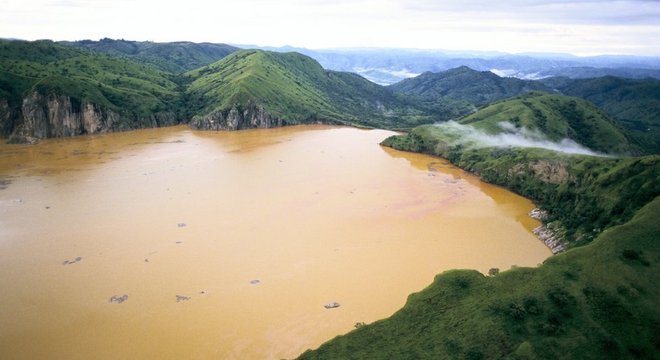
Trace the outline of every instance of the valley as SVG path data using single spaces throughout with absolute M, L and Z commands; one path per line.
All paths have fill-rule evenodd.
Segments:
M 72 338 L 81 344 L 81 357 L 115 357 L 141 351 L 140 357 L 359 359 L 367 358 L 580 359 L 657 358 L 660 348 L 659 238 L 660 153 L 658 146 L 660 86 L 654 58 L 533 56 L 493 54 L 449 56 L 401 50 L 396 57 L 377 51 L 315 51 L 303 49 L 244 49 L 224 44 L 182 42 L 157 43 L 106 39 L 72 42 L 0 40 L 0 137 L 9 144 L 0 144 L 1 281 L 9 299 L 0 317 L 6 324 L 0 342 L 15 358 L 70 357 Z M 390 74 L 384 87 L 350 71 L 357 68 Z M 527 216 L 535 206 L 541 223 Z M 540 76 L 501 77 L 532 72 Z M 152 332 L 150 339 L 131 335 Z M 31 345 L 36 336 L 42 346 Z

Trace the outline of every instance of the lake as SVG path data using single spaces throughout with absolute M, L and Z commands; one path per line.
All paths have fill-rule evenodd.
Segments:
M 389 316 L 403 306 L 408 295 L 429 285 L 437 273 L 454 268 L 473 268 L 485 273 L 493 267 L 505 270 L 513 266 L 536 266 L 552 254 L 530 231 L 540 223 L 526 215 L 535 206 L 529 200 L 484 182 L 441 159 L 384 148 L 378 144 L 394 132 L 318 125 L 231 132 L 197 132 L 183 126 L 62 139 L 50 139 L 33 146 L 0 144 L 0 287 L 3 291 L 0 317 L 0 359 L 249 358 L 289 358 L 353 329 L 357 322 L 369 323 Z M 341 306 L 329 309 L 323 306 L 336 301 Z

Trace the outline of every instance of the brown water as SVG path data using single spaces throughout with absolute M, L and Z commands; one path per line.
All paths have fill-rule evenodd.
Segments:
M 34 146 L 0 145 L 0 181 L 10 182 L 0 193 L 0 359 L 117 359 L 270 358 L 293 357 L 353 328 L 355 322 L 371 322 L 388 316 L 404 305 L 407 296 L 426 287 L 437 273 L 454 268 L 473 268 L 485 272 L 491 267 L 534 266 L 552 254 L 530 231 L 538 223 L 526 215 L 534 204 L 501 188 L 488 185 L 441 160 L 423 155 L 399 152 L 377 145 L 392 132 L 315 126 L 219 133 L 196 132 L 180 127 L 46 141 Z M 129 295 L 124 303 L 109 302 L 113 295 Z M 324 303 L 339 302 L 340 308 L 324 309 Z M 177 295 L 190 297 L 177 303 Z

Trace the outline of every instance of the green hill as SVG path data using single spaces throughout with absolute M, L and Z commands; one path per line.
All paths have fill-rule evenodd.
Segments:
M 549 90 L 546 86 L 538 82 L 511 78 L 502 78 L 491 72 L 487 71 L 480 72 L 465 66 L 438 73 L 426 72 L 416 77 L 403 80 L 388 87 L 395 92 L 419 97 L 432 101 L 444 98 L 466 101 L 476 106 L 480 106 L 497 100 L 512 97 L 533 90 Z
M 523 128 L 539 132 L 546 136 L 550 141 L 559 141 L 565 138 L 571 139 L 591 149 L 605 153 L 623 154 L 633 152 L 634 148 L 629 143 L 625 135 L 615 122 L 596 106 L 582 99 L 539 92 L 531 92 L 514 98 L 496 102 L 482 108 L 477 112 L 469 115 L 459 120 L 460 124 L 469 124 L 492 135 L 505 130 L 499 125 L 503 122 L 507 122 L 518 128 Z
M 187 73 L 191 81 L 187 95 L 195 116 L 191 124 L 198 128 L 237 128 L 267 126 L 272 123 L 293 124 L 319 121 L 378 127 L 399 128 L 411 127 L 423 123 L 433 122 L 430 113 L 419 109 L 416 104 L 394 94 L 388 90 L 355 74 L 325 70 L 314 60 L 298 53 L 280 53 L 257 50 L 244 50 L 236 52 L 213 64 Z
M 660 80 L 652 79 L 634 80 L 607 76 L 593 79 L 579 79 L 555 78 L 545 79 L 544 82 L 564 94 L 583 98 L 597 105 L 623 126 L 633 142 L 647 153 L 660 153 Z
M 98 41 L 86 40 L 71 42 L 61 42 L 67 45 L 92 50 L 114 56 L 126 57 L 139 62 L 153 65 L 164 71 L 178 74 L 213 63 L 240 49 L 226 44 L 180 42 L 158 43 L 109 39 L 105 38 Z
M 48 41 L 27 42 L 23 41 L 0 41 L 0 103 L 1 135 L 6 136 L 20 128 L 22 136 L 37 137 L 62 136 L 84 133 L 82 115 L 86 107 L 95 113 L 88 121 L 98 121 L 98 131 L 117 130 L 175 124 L 182 106 L 179 85 L 172 80 L 172 76 L 153 67 L 128 60 L 70 47 Z M 78 119 L 74 129 L 52 129 L 48 122 L 61 122 L 61 117 Z M 49 114 L 60 117 L 51 121 L 46 118 Z

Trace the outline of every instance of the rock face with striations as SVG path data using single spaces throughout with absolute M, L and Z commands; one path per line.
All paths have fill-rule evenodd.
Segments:
M 68 96 L 51 94 L 45 95 L 35 91 L 24 98 L 19 111 L 12 112 L 5 99 L 0 99 L 0 121 L 3 136 L 9 135 L 9 143 L 35 143 L 38 139 L 56 137 L 67 137 L 85 134 L 92 134 L 133 129 L 138 128 L 174 125 L 178 122 L 175 114 L 168 112 L 157 113 L 146 116 L 138 116 L 128 117 L 105 107 L 88 102 L 81 102 Z
M 286 122 L 279 118 L 268 114 L 262 106 L 254 105 L 251 104 L 245 107 L 238 105 L 234 105 L 231 109 L 227 109 L 223 111 L 215 111 L 203 116 L 194 116 L 189 125 L 193 128 L 200 130 L 236 130 L 252 128 L 267 128 L 285 126 Z

